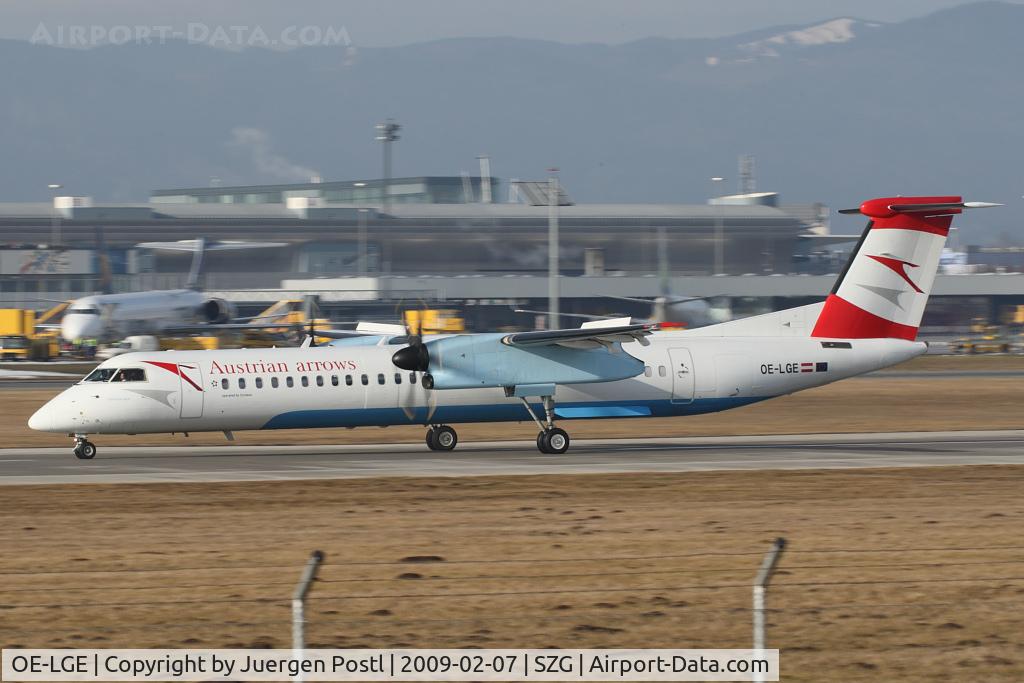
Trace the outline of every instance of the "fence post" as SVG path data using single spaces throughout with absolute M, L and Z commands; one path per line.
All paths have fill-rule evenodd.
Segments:
M 753 586 L 753 647 L 755 651 L 755 656 L 761 657 L 765 648 L 765 593 L 786 544 L 786 540 L 780 536 L 774 542 L 772 548 L 766 555 L 755 578 Z M 762 673 L 756 672 L 754 679 L 755 683 L 762 683 L 764 679 Z
M 304 655 L 304 611 L 305 599 L 311 587 L 324 556 L 323 552 L 316 550 L 311 554 L 293 594 L 292 603 L 293 641 L 293 657 L 297 660 L 301 661 Z M 301 672 L 293 679 L 298 682 L 303 681 Z

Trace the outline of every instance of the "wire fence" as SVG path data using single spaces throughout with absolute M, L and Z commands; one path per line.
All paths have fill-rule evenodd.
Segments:
M 746 599 L 761 551 L 711 550 L 692 553 L 663 553 L 598 556 L 445 559 L 431 556 L 413 556 L 397 560 L 327 561 L 307 600 L 313 609 L 309 626 L 321 629 L 342 629 L 381 624 L 384 617 L 403 627 L 458 627 L 467 625 L 554 624 L 596 620 L 617 624 L 631 618 L 658 618 L 673 622 L 711 615 L 749 619 L 752 608 Z M 213 629 L 223 633 L 274 633 L 275 637 L 286 637 L 290 596 L 299 565 L 257 562 L 150 567 L 14 569 L 0 572 L 0 623 L 9 622 L 8 639 L 53 635 L 54 627 L 15 626 L 31 611 L 80 609 L 82 626 L 95 638 L 121 633 L 184 634 Z M 792 563 L 783 563 L 771 589 L 783 602 L 766 610 L 773 620 L 821 612 L 914 617 L 923 610 L 963 610 L 1024 614 L 1024 570 L 1024 555 L 1005 557 L 1024 550 L 1024 545 L 930 546 L 869 548 L 841 547 L 786 549 Z M 644 598 L 632 605 L 616 604 L 613 609 L 582 606 L 564 614 L 552 612 L 558 607 L 535 602 L 549 598 L 629 595 Z M 426 614 L 357 613 L 340 619 L 331 606 L 353 602 L 353 609 L 368 609 L 376 602 L 388 606 L 413 602 L 441 602 L 442 608 Z M 199 613 L 191 620 L 152 621 L 159 608 L 195 607 L 208 605 L 214 614 Z M 893 588 L 887 595 L 900 595 L 913 588 L 927 589 L 929 599 L 917 601 L 871 598 L 863 591 L 875 588 Z M 469 601 L 513 601 L 528 608 L 511 615 L 503 610 L 467 612 Z M 231 605 L 274 609 L 252 613 L 252 618 L 222 618 L 216 613 Z M 90 610 L 118 610 L 119 623 L 99 626 L 87 623 Z M 261 576 L 222 579 L 186 577 L 205 572 L 256 572 Z M 978 590 L 1013 587 L 1013 595 L 978 601 Z M 398 568 L 419 570 L 387 576 L 353 574 Z M 992 569 L 979 575 L 950 576 L 950 571 L 972 572 L 977 566 Z M 725 593 L 702 605 L 691 596 Z M 579 569 L 544 571 L 539 568 L 577 565 Z M 652 600 L 669 603 L 655 615 Z M 80 576 L 76 584 L 46 584 Z M 810 599 L 808 589 L 829 589 Z M 831 576 L 830 572 L 857 573 L 861 576 Z M 499 571 L 471 571 L 478 567 L 497 567 Z M 953 592 L 935 596 L 936 586 Z M 711 566 L 691 566 L 709 560 Z

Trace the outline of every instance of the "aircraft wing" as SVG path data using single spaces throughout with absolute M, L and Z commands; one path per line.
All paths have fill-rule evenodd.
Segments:
M 262 330 L 271 329 L 305 329 L 297 323 L 287 323 L 280 322 L 276 323 L 199 323 L 187 325 L 172 325 L 161 329 L 163 334 L 187 334 L 207 332 L 226 331 Z
M 275 248 L 287 246 L 287 243 L 275 242 L 258 242 L 225 240 L 207 243 L 194 240 L 182 240 L 174 242 L 146 242 L 137 244 L 136 248 L 140 248 L 169 251 L 195 252 L 201 248 L 207 252 L 214 251 L 266 248 Z
M 659 299 L 663 299 L 665 303 L 671 305 L 696 301 L 705 301 L 716 297 L 716 295 L 698 296 L 685 297 L 675 296 L 647 297 L 649 298 L 623 296 L 619 295 L 602 295 L 606 298 L 649 304 L 657 304 Z
M 175 325 L 164 328 L 162 332 L 167 335 L 230 331 L 288 330 L 308 335 L 309 331 L 308 325 L 303 323 L 287 322 L 243 323 L 200 323 L 189 325 Z M 325 329 L 314 327 L 314 336 L 332 339 L 347 339 L 355 337 L 362 337 L 375 336 L 370 333 L 350 330 L 343 330 Z
M 514 333 L 502 338 L 502 343 L 509 346 L 528 348 L 533 347 L 558 345 L 571 348 L 595 348 L 601 346 L 608 346 L 614 343 L 636 341 L 646 346 L 650 342 L 646 339 L 654 330 L 656 326 L 647 324 L 636 324 L 611 327 L 598 327 Z

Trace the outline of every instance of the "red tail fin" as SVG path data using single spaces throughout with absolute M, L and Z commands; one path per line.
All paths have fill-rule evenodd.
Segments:
M 964 209 L 983 205 L 964 204 L 959 196 L 878 198 L 864 202 L 859 209 L 841 212 L 862 214 L 871 219 L 828 298 L 812 332 L 813 337 L 838 338 L 886 338 L 915 339 L 953 217 Z

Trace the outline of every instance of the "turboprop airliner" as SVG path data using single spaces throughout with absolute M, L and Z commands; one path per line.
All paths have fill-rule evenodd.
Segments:
M 28 420 L 31 429 L 68 434 L 75 439 L 74 455 L 89 460 L 97 454 L 89 435 L 222 431 L 229 440 L 240 430 L 407 425 L 425 425 L 427 447 L 448 452 L 459 442 L 453 423 L 533 420 L 538 426 L 537 448 L 545 454 L 565 453 L 571 438 L 557 423 L 577 419 L 689 416 L 735 408 L 894 365 L 925 353 L 927 345 L 915 339 L 953 216 L 968 208 L 995 206 L 950 196 L 878 198 L 849 211 L 870 219 L 835 287 L 823 302 L 691 330 L 658 330 L 655 325 L 630 324 L 629 320 L 586 322 L 581 328 L 532 332 L 441 335 L 425 338 L 403 331 L 340 340 L 322 347 L 129 353 L 105 361 L 83 380 L 45 404 Z

